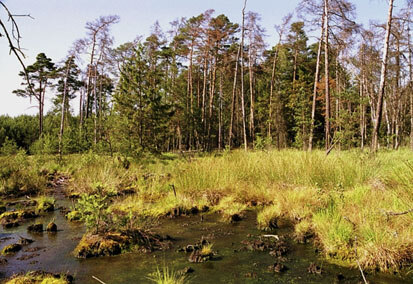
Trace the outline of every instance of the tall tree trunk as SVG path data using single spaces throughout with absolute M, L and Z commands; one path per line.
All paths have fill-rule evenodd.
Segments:
M 83 112 L 84 104 L 83 105 L 84 97 L 84 89 L 82 88 L 80 92 L 79 105 L 79 124 L 80 132 L 82 129 L 83 122 L 84 116 L 84 110 Z
M 395 138 L 394 145 L 394 149 L 398 149 L 399 148 L 400 140 L 400 121 L 401 103 L 401 99 L 402 101 L 400 89 L 401 84 L 400 80 L 401 76 L 401 61 L 400 42 L 400 38 L 397 38 L 396 43 L 397 43 L 396 62 L 396 72 L 395 85 L 396 83 L 395 90 L 395 97 L 393 101 L 394 103 L 394 140 Z
M 246 128 L 246 115 L 245 108 L 244 87 L 244 63 L 243 56 L 244 42 L 245 28 L 244 24 L 245 20 L 245 11 L 247 0 L 245 0 L 244 5 L 242 12 L 242 21 L 241 42 L 241 51 L 240 55 L 241 59 L 240 65 L 241 63 L 241 100 L 242 120 L 244 148 L 247 152 L 248 146 Z
M 65 106 L 67 94 L 67 82 L 69 74 L 70 66 L 70 61 L 68 61 L 68 65 L 66 71 L 64 83 L 63 94 L 62 98 L 61 111 L 61 117 L 60 126 L 59 139 L 58 152 L 61 159 L 62 156 L 62 140 L 64 132 L 65 109 Z
M 409 81 L 410 101 L 410 147 L 413 152 L 413 68 L 411 43 L 410 24 L 409 22 L 408 24 L 408 50 L 409 70 Z M 410 16 L 410 12 L 409 10 L 409 14 Z
M 330 99 L 329 76 L 329 0 L 324 0 L 324 12 L 325 22 L 324 20 L 325 28 L 324 39 L 325 63 L 325 102 L 326 106 L 325 115 L 325 146 L 327 152 L 330 148 L 331 138 L 330 113 L 331 112 L 330 107 Z
M 96 90 L 97 80 L 97 67 L 94 68 L 93 85 L 93 95 L 95 111 L 94 116 L 94 144 L 96 147 L 97 141 L 97 121 L 98 111 L 97 94 Z M 93 111 L 93 106 L 92 109 Z
M 268 130 L 268 135 L 267 133 L 268 138 L 272 138 L 272 123 L 273 117 L 272 118 L 273 109 L 272 111 L 273 105 L 273 97 L 275 78 L 275 74 L 277 62 L 278 62 L 279 47 L 280 43 L 281 45 L 282 35 L 280 35 L 279 43 L 277 45 L 274 56 L 272 67 L 272 72 L 270 86 L 269 108 Z
M 336 131 L 338 131 L 341 135 L 342 127 L 340 119 L 341 106 L 340 91 L 341 93 L 340 84 L 339 64 L 339 62 L 340 50 L 338 49 L 337 51 L 335 63 L 335 67 L 336 91 L 336 118 L 335 116 Z M 341 150 L 341 138 L 338 142 L 338 148 L 340 152 Z
M 364 101 L 363 88 L 363 81 L 361 77 L 360 79 L 359 93 L 360 99 L 360 106 L 359 104 L 360 110 L 360 128 L 361 144 L 361 148 L 363 151 L 365 142 L 364 140 L 365 132 L 364 134 L 365 116 L 365 109 L 363 99 Z
M 218 149 L 221 150 L 222 148 L 222 143 L 223 139 L 222 134 L 222 114 L 223 104 L 222 100 L 223 94 L 223 76 L 222 71 L 221 69 L 219 80 L 219 108 L 218 127 Z
M 193 49 L 194 43 L 192 40 L 191 44 L 189 58 L 189 66 L 187 82 L 187 95 L 189 98 L 189 105 L 187 102 L 187 113 L 189 108 L 190 117 L 190 121 L 189 126 L 190 124 L 189 139 L 189 145 L 187 146 L 192 147 L 193 145 L 192 140 L 191 138 L 195 136 L 194 132 L 195 124 L 195 119 L 193 113 Z
M 43 130 L 43 110 L 42 97 L 40 97 L 39 100 L 39 138 L 41 138 Z
M 90 68 L 93 68 L 94 60 L 96 49 L 96 34 L 97 32 L 96 31 L 93 35 L 92 42 L 92 47 L 90 60 L 88 68 L 87 77 L 86 96 L 86 118 L 88 118 L 90 117 L 90 113 L 93 109 L 94 108 L 90 106 L 90 93 L 93 91 L 89 88 L 91 87 L 91 82 L 92 80 Z
M 386 125 L 387 131 L 386 142 L 387 140 L 387 148 L 390 148 L 390 140 L 392 132 L 390 119 L 389 118 L 388 109 L 388 105 L 386 100 L 385 98 L 383 102 L 383 106 L 384 112 Z
M 389 5 L 388 18 L 386 28 L 386 34 L 383 49 L 383 53 L 380 82 L 376 111 L 375 119 L 373 128 L 372 139 L 372 151 L 377 152 L 379 144 L 379 132 L 382 114 L 384 94 L 385 90 L 386 77 L 387 71 L 387 66 L 389 46 L 390 37 L 392 21 L 393 6 L 394 0 L 389 0 Z
M 255 139 L 254 135 L 255 131 L 254 119 L 255 103 L 254 93 L 253 82 L 253 67 L 252 63 L 253 59 L 251 53 L 252 47 L 250 43 L 249 52 L 249 78 L 250 98 L 250 117 L 249 126 L 250 136 L 253 143 Z
M 35 97 L 37 98 L 39 105 L 39 138 L 41 138 L 42 134 L 43 122 L 42 111 L 43 113 L 42 106 L 42 81 L 40 81 L 39 84 L 39 91 L 40 89 L 38 96 Z
M 213 106 L 215 90 L 216 87 L 215 86 L 217 66 L 217 56 L 215 56 L 213 65 L 212 69 L 211 80 L 210 84 L 211 84 L 210 88 L 209 105 L 208 124 L 208 144 L 211 144 L 211 133 L 213 110 Z
M 320 73 L 320 68 L 321 56 L 322 46 L 325 28 L 324 25 L 325 17 L 323 12 L 321 27 L 321 33 L 318 45 L 317 57 L 316 64 L 316 68 L 314 84 L 313 93 L 312 105 L 311 120 L 309 139 L 308 151 L 312 151 L 313 145 L 314 130 L 315 124 L 316 103 L 317 99 L 317 92 Z
M 229 128 L 228 143 L 228 147 L 231 148 L 232 144 L 232 139 L 234 126 L 235 116 L 236 95 L 236 89 L 238 72 L 238 68 L 239 60 L 241 49 L 241 44 L 238 49 L 235 64 L 234 78 L 232 92 L 231 112 L 231 115 Z
M 201 110 L 202 115 L 201 120 L 204 125 L 204 134 L 206 131 L 206 99 L 207 85 L 208 67 L 208 56 L 206 53 L 204 59 L 203 81 L 202 100 L 202 112 Z
M 42 136 L 44 128 L 44 103 L 46 90 L 47 86 L 47 80 L 48 82 L 47 78 L 44 83 L 42 88 L 40 90 L 40 113 L 39 111 L 40 117 L 39 116 L 40 123 L 40 136 Z
M 376 106 L 376 111 L 374 115 L 373 128 L 372 139 L 372 143 L 371 147 L 373 152 L 377 152 L 379 145 L 379 133 L 382 115 L 383 111 L 384 97 L 386 79 L 387 69 L 387 63 L 388 57 L 389 45 L 391 30 L 392 17 L 393 5 L 393 0 L 390 0 L 389 5 L 389 9 L 387 25 L 386 30 L 386 35 L 383 47 L 383 55 L 381 73 L 380 83 L 378 96 Z

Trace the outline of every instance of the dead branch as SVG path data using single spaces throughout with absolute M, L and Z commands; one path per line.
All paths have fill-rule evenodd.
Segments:
M 9 54 L 14 53 L 19 62 L 23 69 L 27 83 L 29 89 L 32 95 L 34 95 L 34 91 L 30 82 L 27 70 L 22 58 L 26 58 L 20 46 L 20 42 L 21 36 L 19 28 L 14 18 L 16 16 L 27 16 L 31 18 L 30 14 L 26 15 L 13 15 L 4 3 L 0 0 L 0 4 L 4 9 L 8 15 L 9 21 L 11 21 L 12 28 L 11 35 L 7 28 L 0 18 L 0 25 L 2 29 L 4 34 L 6 37 L 9 44 L 10 50 Z M 0 37 L 3 36 L 0 32 Z M 14 43 L 13 41 L 14 38 Z
M 354 244 L 355 244 L 354 248 L 355 252 L 356 262 L 361 273 L 363 280 L 365 284 L 369 284 L 368 283 L 365 277 L 365 276 L 358 259 L 357 250 L 357 237 L 355 237 L 355 241 Z
M 392 216 L 396 216 L 405 215 L 411 213 L 413 213 L 413 208 L 406 211 L 402 212 L 390 212 L 392 211 L 387 212 L 383 210 L 382 210 L 387 217 Z
M 102 284 L 107 284 L 98 278 L 94 276 L 92 276 L 92 278 Z

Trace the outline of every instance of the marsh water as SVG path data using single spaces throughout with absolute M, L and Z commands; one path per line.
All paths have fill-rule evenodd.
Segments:
M 189 266 L 195 271 L 187 276 L 190 282 L 201 283 L 360 283 L 361 279 L 359 270 L 346 268 L 328 263 L 310 244 L 297 244 L 288 238 L 289 232 L 288 226 L 270 233 L 285 236 L 290 248 L 283 263 L 289 269 L 281 273 L 269 272 L 268 267 L 276 262 L 275 257 L 264 251 L 251 251 L 243 249 L 243 241 L 264 235 L 264 233 L 256 229 L 255 216 L 254 212 L 249 212 L 242 221 L 231 224 L 223 222 L 217 214 L 207 214 L 163 220 L 152 230 L 157 233 L 171 236 L 174 240 L 171 249 L 146 254 L 137 252 L 126 253 L 122 255 L 87 259 L 77 259 L 71 254 L 86 229 L 79 223 L 68 222 L 60 212 L 57 210 L 25 223 L 18 227 L 10 229 L 0 229 L 0 249 L 9 244 L 17 242 L 22 237 L 35 240 L 14 255 L 6 256 L 7 263 L 0 265 L 0 281 L 15 274 L 33 270 L 41 270 L 57 273 L 63 272 L 73 275 L 76 283 L 100 283 L 91 277 L 96 277 L 107 283 L 151 283 L 150 273 L 167 266 L 170 270 L 177 271 Z M 189 263 L 187 253 L 176 251 L 182 247 L 195 243 L 202 238 L 208 239 L 212 244 L 216 255 L 213 260 L 202 263 Z M 404 276 L 373 273 L 366 276 L 371 283 L 413 283 L 413 275 Z M 57 224 L 59 232 L 52 234 L 48 233 L 34 234 L 27 232 L 27 227 L 35 222 L 46 224 L 53 220 Z M 310 274 L 307 269 L 312 262 L 322 268 L 322 274 Z M 70 205 L 70 201 L 62 197 L 57 197 L 57 208 Z

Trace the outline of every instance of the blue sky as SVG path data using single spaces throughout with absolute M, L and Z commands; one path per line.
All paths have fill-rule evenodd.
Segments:
M 157 19 L 165 32 L 169 27 L 169 22 L 181 17 L 189 17 L 197 15 L 208 9 L 215 9 L 215 15 L 225 14 L 234 22 L 240 23 L 243 0 L 102 0 L 7 0 L 3 1 L 14 14 L 31 14 L 35 19 L 23 18 L 18 18 L 19 26 L 23 37 L 21 42 L 27 56 L 25 61 L 27 65 L 32 64 L 37 54 L 43 52 L 55 62 L 60 62 L 65 56 L 68 50 L 76 39 L 83 37 L 85 33 L 84 24 L 102 15 L 117 14 L 122 20 L 112 28 L 112 33 L 115 38 L 115 45 L 132 40 L 139 35 L 148 35 L 150 28 Z M 21 114 L 36 114 L 38 110 L 34 101 L 31 105 L 29 99 L 19 98 L 12 94 L 13 90 L 19 88 L 21 80 L 17 75 L 21 69 L 14 57 L 9 54 L 8 46 L 4 38 L 0 38 L 0 103 L 0 115 L 7 114 L 13 116 Z M 262 17 L 262 24 L 267 30 L 267 43 L 272 46 L 275 41 L 274 25 L 280 23 L 282 18 L 287 14 L 294 11 L 300 0 L 248 0 L 247 10 L 259 13 Z M 367 25 L 370 19 L 384 21 L 387 13 L 387 0 L 351 0 L 357 7 L 358 21 Z M 46 97 L 46 111 L 50 105 L 50 97 Z M 5 18 L 4 11 L 0 11 L 0 17 L 4 22 Z M 396 4 L 400 2 L 405 0 L 396 0 Z

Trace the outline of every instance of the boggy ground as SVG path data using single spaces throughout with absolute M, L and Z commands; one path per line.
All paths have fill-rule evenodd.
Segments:
M 203 157 L 166 155 L 152 160 L 136 161 L 119 157 L 103 157 L 93 154 L 64 157 L 63 163 L 58 164 L 53 157 L 31 157 L 25 160 L 25 165 L 16 166 L 10 158 L 6 163 L 12 169 L 1 176 L 0 191 L 4 194 L 22 195 L 21 190 L 13 191 L 15 168 L 19 172 L 18 177 L 25 174 L 24 166 L 30 167 L 29 176 L 36 170 L 38 178 L 44 182 L 32 183 L 39 186 L 26 186 L 23 194 L 44 193 L 54 173 L 59 172 L 71 177 L 67 187 L 67 195 L 74 198 L 71 210 L 76 210 L 76 200 L 83 194 L 94 194 L 98 189 L 111 199 L 107 210 L 113 215 L 128 217 L 125 222 L 141 227 L 159 218 L 192 215 L 198 212 L 218 212 L 221 217 L 220 222 L 236 222 L 243 219 L 249 210 L 257 212 L 257 227 L 262 230 L 277 230 L 278 224 L 287 221 L 295 228 L 292 237 L 298 242 L 313 242 L 328 261 L 354 267 L 359 263 L 364 270 L 405 271 L 411 269 L 413 254 L 413 215 L 411 211 L 413 200 L 413 154 L 406 150 L 395 152 L 383 152 L 376 156 L 356 151 L 334 153 L 327 157 L 321 152 L 306 153 L 292 150 L 278 151 L 245 153 L 240 151 L 219 153 Z

